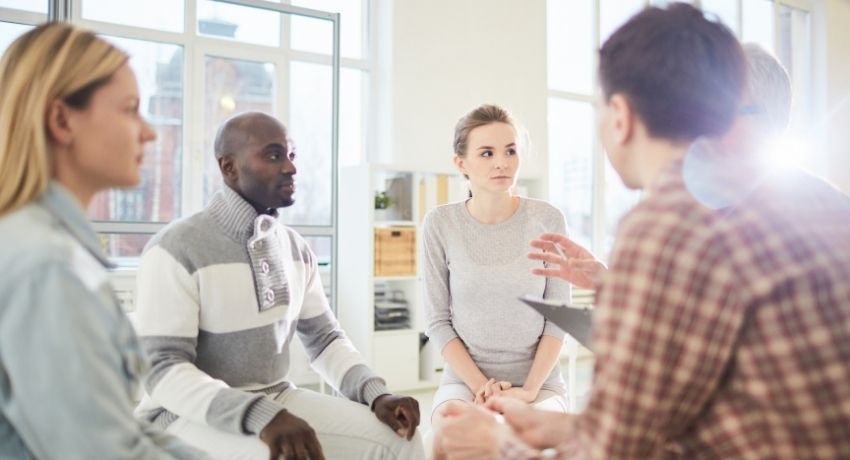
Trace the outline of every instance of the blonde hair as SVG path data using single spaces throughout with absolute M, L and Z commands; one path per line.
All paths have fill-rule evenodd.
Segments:
M 0 216 L 26 205 L 44 193 L 51 178 L 53 161 L 46 121 L 48 105 L 58 99 L 75 109 L 85 109 L 96 89 L 108 83 L 114 73 L 129 60 L 126 54 L 89 31 L 64 23 L 48 23 L 40 26 L 26 33 L 14 41 L 0 60 L 0 164 Z

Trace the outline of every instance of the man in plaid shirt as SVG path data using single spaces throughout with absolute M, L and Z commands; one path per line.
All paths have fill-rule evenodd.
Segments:
M 564 458 L 746 458 L 829 459 L 850 458 L 850 199 L 824 182 L 801 171 L 770 168 L 755 148 L 763 136 L 780 131 L 787 121 L 789 94 L 759 94 L 775 77 L 787 78 L 783 71 L 750 64 L 751 83 L 733 126 L 721 141 L 692 143 L 697 137 L 722 135 L 732 122 L 744 84 L 743 56 L 731 33 L 690 6 L 676 4 L 664 10 L 651 7 L 630 20 L 607 41 L 600 51 L 600 76 L 605 102 L 599 131 L 610 160 L 627 187 L 644 189 L 646 198 L 621 220 L 610 269 L 599 279 L 594 324 L 595 377 L 588 404 L 580 415 L 539 412 L 515 401 L 495 398 L 487 406 L 505 414 L 506 426 L 479 408 L 446 407 L 452 418 L 441 441 L 450 458 L 544 458 L 548 453 Z M 577 280 L 576 269 L 592 285 L 586 268 L 600 265 L 591 255 L 558 235 L 544 235 L 537 248 L 560 242 L 571 261 L 550 253 L 534 256 L 561 266 L 541 273 Z

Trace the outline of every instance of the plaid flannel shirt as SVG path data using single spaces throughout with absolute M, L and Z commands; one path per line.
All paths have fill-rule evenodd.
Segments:
M 714 210 L 697 202 L 683 180 L 682 161 L 675 161 L 665 169 L 644 200 L 621 220 L 610 268 L 598 291 L 594 322 L 595 376 L 588 404 L 559 448 L 565 458 L 808 459 L 850 459 L 850 199 L 822 181 L 800 172 L 777 174 L 757 185 L 736 205 Z M 503 450 L 507 459 L 516 449 L 507 445 Z

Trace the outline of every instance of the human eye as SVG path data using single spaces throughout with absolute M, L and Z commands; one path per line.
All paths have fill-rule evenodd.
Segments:
M 295 151 L 291 151 L 288 153 L 288 157 L 289 161 L 293 161 L 296 159 L 296 155 L 297 156 Z
M 516 155 L 517 153 L 517 149 L 515 148 L 508 148 L 507 151 L 508 155 Z
M 480 156 L 487 158 L 491 157 L 493 156 L 493 152 L 490 150 L 485 150 L 481 152 Z

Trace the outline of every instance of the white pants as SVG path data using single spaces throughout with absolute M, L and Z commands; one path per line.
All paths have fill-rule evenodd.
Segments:
M 268 395 L 286 407 L 289 412 L 305 420 L 316 432 L 326 459 L 382 459 L 417 460 L 424 459 L 423 445 L 418 430 L 416 436 L 410 441 L 400 437 L 374 415 L 367 406 L 344 399 L 321 394 L 313 391 L 295 388 L 290 388 L 277 395 Z M 223 432 L 209 426 L 180 418 L 167 427 L 167 431 L 193 446 L 205 451 L 217 459 L 268 460 L 270 451 L 257 435 L 241 435 Z

